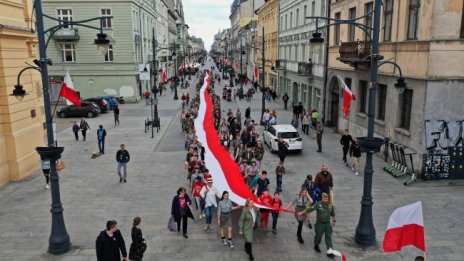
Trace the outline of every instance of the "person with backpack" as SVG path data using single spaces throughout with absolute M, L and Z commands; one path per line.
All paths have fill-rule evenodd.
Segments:
M 107 221 L 106 230 L 101 231 L 96 241 L 96 251 L 97 261 L 120 261 L 122 256 L 122 260 L 127 261 L 127 253 L 124 239 L 121 234 L 117 226 L 117 222 L 115 220 Z

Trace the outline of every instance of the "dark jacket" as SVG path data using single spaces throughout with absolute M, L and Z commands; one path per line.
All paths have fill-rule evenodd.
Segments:
M 78 133 L 80 129 L 79 125 L 75 124 L 74 124 L 72 128 L 73 132 L 77 133 L 77 131 Z
M 171 210 L 171 214 L 177 222 L 179 222 L 181 218 L 181 213 L 179 197 L 177 194 L 173 199 L 172 204 Z M 186 213 L 187 217 L 194 219 L 193 215 L 190 209 L 190 207 L 186 206 Z M 186 205 L 187 203 L 191 204 L 191 202 L 190 198 L 186 193 L 185 195 Z
M 356 157 L 361 157 L 361 149 L 359 145 L 357 144 L 352 143 L 350 149 L 349 154 L 351 155 L 349 156 Z
M 350 147 L 350 143 L 352 140 L 352 136 L 350 135 L 342 135 L 340 142 L 341 145 L 343 145 L 343 147 L 348 148 Z
M 332 175 L 329 171 L 325 174 L 322 173 L 322 171 L 318 173 L 317 174 L 315 180 L 316 186 L 320 188 L 322 190 L 326 191 L 332 187 L 333 187 L 333 180 Z
M 90 130 L 90 128 L 89 124 L 85 121 L 83 122 L 81 122 L 80 125 L 80 129 L 83 130 Z
M 104 140 L 106 136 L 106 130 L 104 129 L 98 129 L 97 132 L 97 139 L 100 140 Z
M 128 151 L 127 150 L 121 151 L 123 150 L 118 150 L 116 156 L 116 158 L 117 162 L 126 163 L 130 161 L 130 155 Z
M 134 226 L 132 229 L 131 233 L 132 241 L 130 248 L 129 255 L 129 259 L 132 260 L 142 260 L 143 256 L 144 253 L 147 247 L 146 242 L 145 244 L 145 239 L 143 238 L 141 229 L 138 228 Z
M 250 118 L 251 114 L 251 110 L 249 106 L 245 111 L 245 117 L 246 119 Z
M 110 237 L 104 229 L 97 238 L 96 243 L 96 249 L 97 261 L 120 261 L 121 253 L 123 257 L 127 257 L 127 253 L 124 240 L 119 230 L 113 233 L 113 237 Z
M 286 144 L 283 142 L 278 141 L 280 142 L 277 143 L 278 147 L 278 155 L 281 157 L 285 157 L 287 153 L 288 149 Z

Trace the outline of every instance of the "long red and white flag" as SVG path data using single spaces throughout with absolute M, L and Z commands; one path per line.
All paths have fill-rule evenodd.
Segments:
M 423 221 L 422 205 L 420 201 L 415 203 L 398 208 L 391 214 L 385 234 L 383 244 L 383 248 L 384 252 L 391 252 L 400 251 L 403 246 L 413 245 L 414 246 L 425 252 L 426 247 L 425 244 L 425 237 Z
M 81 101 L 79 96 L 77 92 L 75 91 L 72 80 L 69 73 L 69 70 L 67 70 L 64 79 L 63 83 L 61 87 L 60 96 L 66 99 L 68 105 L 74 104 L 75 105 L 79 107 L 81 107 Z
M 214 186 L 221 192 L 228 191 L 231 200 L 237 204 L 243 206 L 248 198 L 252 199 L 257 207 L 262 208 L 273 209 L 259 203 L 256 197 L 250 190 L 244 180 L 238 166 L 221 144 L 213 123 L 213 101 L 207 89 L 211 84 L 212 74 L 208 73 L 205 79 L 204 84 L 200 90 L 200 104 L 197 117 L 194 122 L 197 137 L 205 149 L 205 164 L 213 178 Z M 285 209 L 280 209 L 279 211 L 292 212 Z
M 347 116 L 349 114 L 350 110 L 351 101 L 353 100 L 353 94 L 351 90 L 346 84 L 342 78 L 338 75 L 337 74 L 338 79 L 339 79 L 343 86 L 343 112 L 344 116 Z

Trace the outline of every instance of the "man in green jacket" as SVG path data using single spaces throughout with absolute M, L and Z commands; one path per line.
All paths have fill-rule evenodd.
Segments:
M 330 250 L 332 249 L 332 238 L 331 240 L 332 232 L 332 226 L 335 226 L 336 221 L 334 207 L 329 202 L 329 198 L 327 193 L 322 193 L 322 201 L 319 202 L 312 206 L 310 206 L 304 210 L 309 213 L 315 210 L 316 212 L 315 236 L 314 241 L 314 250 L 319 253 L 321 252 L 319 245 L 321 241 L 323 235 L 325 234 L 325 241 L 327 249 L 327 256 L 332 257 L 334 256 Z M 332 225 L 330 222 L 330 217 L 332 217 Z M 304 211 L 298 213 L 303 215 Z

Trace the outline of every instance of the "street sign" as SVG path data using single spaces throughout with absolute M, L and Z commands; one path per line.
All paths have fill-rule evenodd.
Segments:
M 140 64 L 138 65 L 139 69 L 139 79 L 143 81 L 149 81 L 150 79 L 150 64 Z

